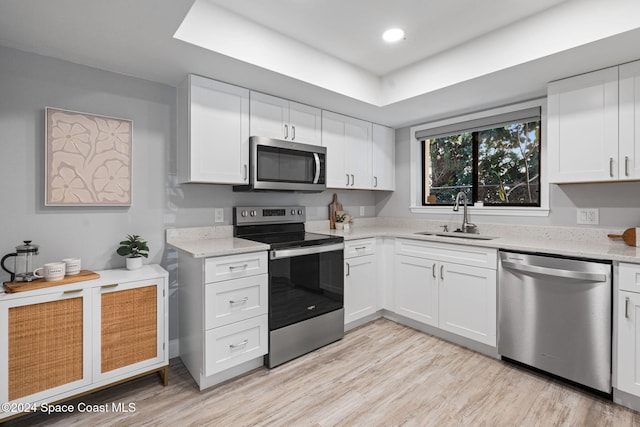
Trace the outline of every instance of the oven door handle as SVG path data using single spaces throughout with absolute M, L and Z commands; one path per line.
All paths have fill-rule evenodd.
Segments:
M 344 243 L 336 243 L 338 244 L 323 245 L 304 247 L 299 248 L 283 249 L 270 250 L 270 259 L 272 260 L 285 258 L 289 258 L 299 256 L 316 254 L 340 250 L 344 250 Z
M 317 184 L 319 180 L 320 174 L 321 165 L 319 155 L 318 153 L 313 153 L 313 155 L 315 163 L 315 174 L 313 182 L 313 184 Z

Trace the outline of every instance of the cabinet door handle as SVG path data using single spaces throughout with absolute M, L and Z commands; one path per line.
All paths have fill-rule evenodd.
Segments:
M 347 267 L 347 271 L 346 276 L 350 276 L 350 265 L 347 261 L 346 265 Z
M 67 290 L 62 293 L 64 294 L 70 294 L 82 292 L 82 289 L 76 289 L 74 290 Z
M 248 301 L 249 297 L 245 297 L 238 300 L 229 300 L 229 304 L 233 305 L 235 304 L 239 304 L 246 303 Z
M 247 164 L 244 164 L 244 180 L 246 181 L 248 178 L 248 168 Z
M 625 156 L 625 176 L 629 176 L 629 157 L 627 156 Z
M 248 343 L 248 339 L 246 339 L 236 344 L 230 344 L 229 346 L 231 350 L 236 349 L 247 345 Z
M 284 138 L 287 139 L 288 139 L 288 126 L 286 123 L 284 126 Z
M 245 264 L 238 266 L 229 266 L 229 270 L 232 272 L 236 270 L 240 269 L 244 270 L 248 268 L 248 264 L 245 263 Z
M 378 180 L 377 176 L 374 176 L 374 187 L 375 189 L 378 185 Z
M 630 297 L 626 297 L 625 300 L 625 318 L 629 318 L 628 308 L 630 299 L 628 298 Z
M 433 278 L 436 278 L 436 266 L 435 262 L 432 266 L 432 274 Z
M 365 250 L 366 248 L 366 246 L 362 246 L 358 247 L 356 247 L 353 249 L 357 251 L 360 250 Z
M 440 277 L 443 281 L 444 279 L 444 265 L 441 265 L 440 268 Z
M 100 287 L 103 289 L 113 288 L 118 286 L 118 284 L 110 284 L 108 285 L 104 285 Z
M 295 140 L 295 126 L 293 125 L 291 125 L 292 135 L 291 139 L 292 141 Z
M 355 181 L 354 176 L 353 174 L 349 175 L 351 176 L 351 186 L 354 186 Z
M 610 177 L 612 177 L 614 176 L 613 171 L 613 159 L 614 158 L 610 157 L 609 164 L 610 173 Z

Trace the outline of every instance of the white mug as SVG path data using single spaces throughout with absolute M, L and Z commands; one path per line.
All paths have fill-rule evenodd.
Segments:
M 81 269 L 81 259 L 79 258 L 66 258 L 61 261 L 66 264 L 66 275 L 74 275 L 79 273 Z
M 54 281 L 61 280 L 64 278 L 66 270 L 66 264 L 63 262 L 50 262 L 52 263 L 47 263 L 42 267 L 38 268 L 33 272 L 34 276 L 39 278 L 43 278 L 47 281 Z M 39 270 L 43 271 L 42 275 L 38 274 Z

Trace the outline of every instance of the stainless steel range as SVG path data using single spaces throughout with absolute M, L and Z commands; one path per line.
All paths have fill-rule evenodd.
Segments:
M 269 351 L 264 363 L 271 368 L 342 338 L 344 334 L 344 314 L 343 303 L 344 287 L 343 238 L 305 232 L 306 211 L 302 206 L 274 207 L 234 207 L 234 236 L 269 244 Z

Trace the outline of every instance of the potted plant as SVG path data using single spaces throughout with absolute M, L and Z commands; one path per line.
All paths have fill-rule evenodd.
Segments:
M 139 269 L 142 265 L 142 257 L 147 258 L 149 249 L 147 242 L 141 239 L 140 235 L 128 234 L 126 239 L 120 242 L 120 246 L 116 251 L 118 255 L 126 257 L 126 265 L 127 269 L 132 270 Z
M 340 230 L 344 228 L 344 224 L 346 220 L 347 216 L 347 214 L 345 213 L 336 213 L 336 218 L 335 220 L 336 224 L 336 229 Z

